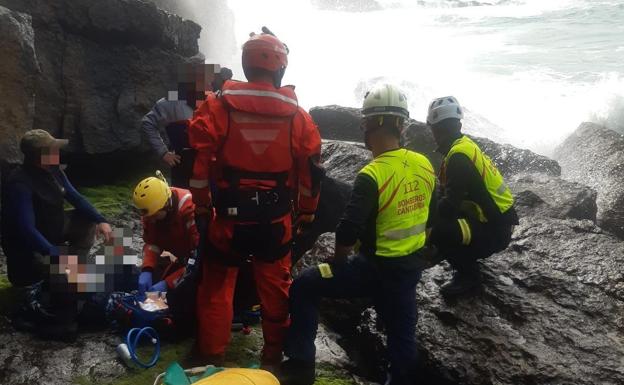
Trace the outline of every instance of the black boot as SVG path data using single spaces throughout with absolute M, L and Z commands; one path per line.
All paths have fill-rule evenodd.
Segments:
M 315 363 L 292 359 L 289 359 L 281 364 L 278 377 L 281 385 L 313 385 L 316 379 L 315 368 Z
M 473 291 L 481 286 L 482 280 L 478 263 L 476 263 L 465 266 L 456 266 L 452 280 L 448 283 L 444 284 L 440 289 L 441 295 L 446 298 L 453 298 Z

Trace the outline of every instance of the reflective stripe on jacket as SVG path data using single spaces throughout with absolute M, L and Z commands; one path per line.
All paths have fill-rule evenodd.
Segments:
M 369 176 L 377 183 L 379 199 L 376 223 L 376 255 L 383 257 L 402 257 L 413 253 L 423 247 L 426 242 L 426 226 L 429 215 L 429 207 L 436 180 L 434 169 L 428 159 L 423 155 L 404 149 L 399 149 L 381 154 L 363 168 L 360 172 Z

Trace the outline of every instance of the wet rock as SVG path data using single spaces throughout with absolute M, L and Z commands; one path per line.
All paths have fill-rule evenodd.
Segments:
M 507 183 L 514 194 L 515 200 L 515 206 L 520 216 L 535 214 L 539 211 L 539 216 L 544 216 L 563 219 L 567 218 L 580 219 L 587 219 L 596 223 L 597 208 L 596 203 L 597 193 L 593 189 L 575 182 L 570 182 L 563 179 L 542 174 L 520 174 L 512 177 Z
M 305 250 L 303 255 L 298 259 L 299 263 L 294 267 L 293 276 L 297 276 L 303 269 L 315 266 L 326 261 L 328 257 L 332 256 L 334 252 L 335 240 L 335 228 L 333 229 L 318 235 L 314 238 L 315 242 L 309 249 Z
M 35 106 L 33 127 L 45 128 L 54 135 L 70 139 L 69 151 L 74 153 L 105 154 L 123 150 L 144 149 L 139 125 L 140 119 L 156 101 L 165 95 L 175 82 L 176 66 L 199 52 L 197 42 L 201 28 L 196 24 L 160 10 L 154 4 L 137 0 L 92 0 L 78 1 L 56 0 L 0 0 L 0 4 L 32 16 L 34 31 L 34 44 L 41 71 L 37 78 L 35 90 Z
M 0 378 L 3 384 L 35 384 L 44 383 L 52 385 L 62 385 L 71 384 L 78 377 L 96 379 L 100 381 L 111 380 L 118 377 L 120 373 L 127 371 L 116 358 L 115 347 L 121 341 L 118 336 L 107 333 L 93 333 L 81 335 L 80 340 L 71 344 L 39 340 L 32 335 L 14 331 L 4 330 L 11 327 L 5 326 L 0 331 L 0 358 L 1 365 L 0 372 Z
M 202 26 L 201 38 L 199 42 L 201 51 L 207 55 L 207 58 L 234 58 L 240 45 L 236 39 L 234 27 L 235 23 L 234 13 L 230 8 L 227 0 L 212 0 L 208 3 L 201 0 L 184 1 L 174 0 L 147 0 L 156 4 L 159 8 L 193 21 Z
M 343 348 L 336 342 L 341 337 L 327 329 L 324 325 L 320 324 L 318 330 L 315 342 L 315 344 L 317 351 L 317 363 L 328 363 L 341 368 L 345 368 L 349 366 L 351 362 Z
M 371 152 L 365 148 L 362 144 L 338 141 L 324 140 L 322 146 L 322 153 L 321 155 L 326 172 L 328 176 L 340 181 L 347 183 L 352 184 L 360 170 L 372 160 Z
M 34 40 L 35 36 L 30 15 L 13 11 L 0 6 L 0 53 L 2 60 L 0 67 L 0 88 L 2 92 L 2 118 L 0 122 L 0 160 L 15 162 L 21 160 L 21 152 L 19 148 L 19 141 L 23 133 L 33 127 L 34 111 L 34 99 L 35 83 L 39 69 L 35 53 Z
M 478 384 L 494 382 L 504 384 L 531 383 L 617 384 L 624 381 L 624 345 L 618 343 L 624 331 L 624 277 L 622 271 L 624 244 L 603 232 L 589 221 L 564 220 L 529 216 L 521 220 L 509 249 L 482 262 L 485 281 L 483 291 L 473 296 L 449 304 L 439 296 L 439 286 L 450 278 L 450 272 L 440 265 L 426 272 L 418 292 L 420 311 L 418 335 L 429 365 L 436 368 L 445 378 L 459 383 Z
M 357 174 L 371 159 L 370 151 L 364 149 L 362 144 L 327 140 L 322 144 L 322 160 L 327 173 L 322 182 L 322 190 L 314 222 L 304 228 L 302 232 L 295 236 L 292 255 L 293 263 L 297 263 L 304 253 L 311 249 L 321 234 L 334 232 L 343 213 L 351 193 L 351 186 Z
M 346 107 L 335 105 L 328 105 L 330 106 L 312 107 L 309 112 L 319 129 L 322 138 L 335 140 L 361 142 L 363 139 L 363 134 L 360 128 L 362 116 L 359 108 Z
M 527 149 L 519 149 L 508 144 L 500 144 L 492 141 L 486 138 L 472 137 L 482 150 L 486 154 L 492 159 L 502 174 L 506 177 L 521 173 L 538 173 L 545 174 L 549 176 L 561 176 L 561 168 L 556 161 L 544 156 L 536 154 Z
M 592 123 L 583 123 L 580 127 L 555 149 L 554 156 L 562 164 L 564 178 L 590 186 L 597 191 L 598 219 L 598 224 L 605 229 L 612 232 L 622 238 L 624 237 L 624 188 L 622 184 L 624 177 L 624 137 L 616 132 Z
M 494 162 L 506 178 L 519 173 L 541 173 L 552 176 L 561 176 L 561 168 L 556 161 L 524 149 L 519 149 L 507 144 L 499 144 L 488 139 L 469 135 Z M 335 106 L 324 106 L 311 109 L 311 114 L 318 126 L 322 137 L 327 139 L 362 142 L 363 134 L 359 128 L 361 117 L 360 109 Z M 437 146 L 429 129 L 424 123 L 409 119 L 408 126 L 404 132 L 402 142 L 405 147 L 421 153 L 427 156 L 437 171 L 442 161 L 442 156 L 436 152 Z M 337 149 L 336 148 L 323 149 L 325 154 L 333 154 Z M 340 147 L 341 153 L 351 153 L 345 147 Z

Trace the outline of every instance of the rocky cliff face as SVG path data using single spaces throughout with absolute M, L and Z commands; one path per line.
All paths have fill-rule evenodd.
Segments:
M 28 15 L 0 7 L 0 54 L 2 58 L 2 65 L 0 65 L 0 86 L 3 100 L 1 109 L 0 132 L 0 157 L 10 162 L 16 162 L 21 159 L 21 153 L 18 145 L 21 135 L 33 126 L 34 114 L 34 96 L 36 85 L 35 81 L 40 69 L 35 52 L 34 33 L 32 25 L 32 18 Z
M 2 77 L 2 88 L 25 94 L 11 99 L 4 109 L 23 123 L 16 126 L 3 144 L 10 147 L 25 129 L 42 128 L 57 136 L 70 139 L 69 151 L 99 154 L 140 148 L 142 143 L 139 123 L 142 116 L 175 82 L 175 67 L 199 52 L 197 42 L 201 28 L 196 24 L 160 10 L 153 4 L 137 0 L 0 0 L 0 5 L 29 16 L 13 18 L 7 16 L 0 19 L 0 27 L 9 34 L 11 43 L 2 43 L 2 56 L 10 60 L 3 60 L 0 71 L 12 75 L 9 79 Z M 34 96 L 34 111 L 31 118 L 27 118 L 26 106 L 33 105 L 26 96 Z M 16 27 L 12 33 L 7 32 L 16 21 L 25 28 Z
M 562 175 L 567 179 L 590 186 L 596 190 L 598 194 L 597 202 L 598 208 L 598 222 L 600 226 L 624 239 L 624 188 L 622 184 L 624 177 L 624 137 L 620 134 L 598 125 L 590 123 L 584 123 L 555 150 L 555 157 L 562 166 Z

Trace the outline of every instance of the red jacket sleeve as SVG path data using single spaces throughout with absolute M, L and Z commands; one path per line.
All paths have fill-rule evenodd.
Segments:
M 190 122 L 188 132 L 190 146 L 197 151 L 193 167 L 193 174 L 189 182 L 190 190 L 193 195 L 193 200 L 197 206 L 209 206 L 211 202 L 210 189 L 210 167 L 216 153 L 223 142 L 227 132 L 227 125 L 221 122 L 227 122 L 227 112 L 223 107 L 222 103 L 215 95 L 211 93 L 195 112 L 193 118 Z
M 196 251 L 199 243 L 199 234 L 195 220 L 195 205 L 192 200 L 187 200 L 179 211 L 179 214 L 182 222 L 186 229 L 184 242 L 188 242 L 185 248 L 191 252 Z M 185 268 L 181 267 L 176 270 L 168 274 L 165 280 L 167 284 L 168 288 L 173 288 L 178 279 L 184 274 Z M 188 258 L 190 255 L 177 255 L 178 258 Z
M 175 285 L 178 279 L 183 275 L 185 271 L 185 267 L 181 267 L 171 273 L 165 278 L 165 282 L 167 283 L 167 287 L 170 289 L 174 288 Z
M 199 234 L 196 223 L 195 218 L 195 204 L 192 202 L 188 202 L 190 203 L 185 204 L 180 213 L 183 219 L 183 222 L 186 228 L 188 240 L 188 250 L 191 251 L 195 250 L 198 246 L 199 242 Z M 178 256 L 181 257 L 188 257 L 188 255 L 184 256 Z
M 162 251 L 155 243 L 153 226 L 143 220 L 143 238 L 144 242 L 143 253 L 143 259 L 142 270 L 151 269 L 153 270 L 156 267 L 158 258 Z
M 299 213 L 310 214 L 314 213 L 317 207 L 319 198 L 321 181 L 324 174 L 324 170 L 320 162 L 321 138 L 318 129 L 311 116 L 306 112 L 300 108 L 293 121 L 293 153 L 295 160 L 295 164 L 297 175 L 298 206 L 297 208 Z

